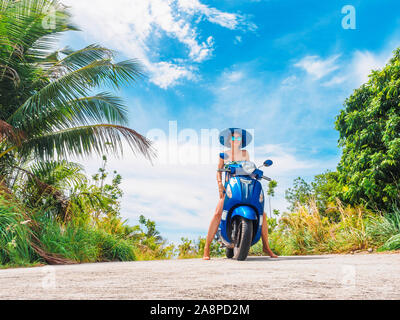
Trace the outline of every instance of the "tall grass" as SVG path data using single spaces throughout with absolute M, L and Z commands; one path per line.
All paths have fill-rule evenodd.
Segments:
M 299 207 L 296 212 L 285 216 L 281 220 L 281 231 L 271 237 L 272 242 L 280 241 L 285 244 L 284 252 L 294 254 L 336 253 L 362 249 L 366 249 L 369 245 L 369 240 L 366 231 L 365 225 L 367 220 L 373 217 L 373 213 L 360 206 L 354 208 L 349 206 L 344 207 L 339 201 L 335 207 L 331 206 L 330 212 L 340 212 L 340 218 L 338 222 L 333 222 L 326 216 L 322 216 L 315 202 L 311 200 L 307 207 L 303 206 Z
M 366 209 L 362 206 L 353 207 L 344 205 L 338 201 L 335 205 L 331 205 L 324 214 L 320 212 L 315 202 L 311 200 L 306 206 L 299 206 L 293 213 L 285 214 L 280 220 L 276 228 L 270 232 L 269 239 L 270 245 L 273 251 L 279 255 L 301 255 L 312 254 L 343 253 L 374 248 L 380 251 L 400 249 L 400 210 L 396 209 L 393 213 L 382 215 Z M 261 242 L 252 248 L 252 254 L 262 255 L 262 246 Z M 341 217 L 338 219 L 329 219 L 330 214 Z
M 16 203 L 11 199 L 7 199 L 0 194 L 0 265 L 22 265 L 20 266 L 28 265 L 34 261 L 36 257 L 29 243 L 30 236 L 28 227 L 29 221 L 26 220 L 23 213 Z
M 379 248 L 379 251 L 398 250 L 400 249 L 400 208 L 395 207 L 391 213 L 387 213 L 382 216 L 377 217 L 371 221 L 367 228 L 368 233 L 376 245 L 384 244 Z
M 71 223 L 63 225 L 55 221 L 49 220 L 42 225 L 42 230 L 39 238 L 45 249 L 49 252 L 60 255 L 68 259 L 81 263 L 105 261 L 131 261 L 136 260 L 134 252 L 134 244 L 124 239 L 119 239 L 117 236 L 109 234 L 103 230 L 94 228 L 87 226 L 76 226 Z

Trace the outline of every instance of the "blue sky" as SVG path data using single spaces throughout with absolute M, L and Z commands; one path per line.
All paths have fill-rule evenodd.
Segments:
M 254 155 L 256 162 L 269 158 L 275 161 L 275 166 L 267 171 L 278 183 L 277 195 L 273 202 L 274 208 L 285 210 L 284 192 L 298 175 L 310 180 L 313 175 L 335 168 L 341 153 L 337 146 L 338 133 L 334 130 L 334 118 L 351 92 L 365 81 L 370 70 L 384 66 L 394 49 L 400 45 L 400 1 L 367 1 L 199 0 L 113 0 L 64 0 L 70 6 L 75 22 L 83 32 L 70 32 L 62 38 L 62 43 L 77 48 L 93 43 L 99 43 L 120 52 L 120 58 L 138 58 L 145 67 L 147 77 L 133 86 L 123 88 L 118 94 L 122 96 L 129 107 L 131 127 L 146 135 L 153 128 L 167 132 L 171 121 L 177 121 L 178 132 L 188 127 L 199 134 L 201 129 L 223 129 L 227 127 L 241 127 L 255 130 Z M 164 236 L 174 242 L 182 236 L 193 238 L 205 234 L 217 200 L 214 162 L 185 164 L 163 161 L 169 155 L 162 151 L 181 152 L 184 145 L 187 159 L 204 147 L 193 141 L 172 146 L 162 139 L 155 145 L 161 150 L 159 160 L 153 166 L 127 152 L 125 159 L 111 159 L 110 169 L 117 169 L 124 178 L 123 215 L 133 224 L 141 213 L 155 220 Z M 353 5 L 356 11 L 356 29 L 343 29 L 341 9 L 346 5 Z M 80 160 L 91 173 L 100 165 L 100 158 Z M 217 161 L 218 147 L 209 148 Z

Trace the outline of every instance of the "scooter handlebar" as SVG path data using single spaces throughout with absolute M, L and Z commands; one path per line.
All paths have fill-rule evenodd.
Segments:
M 229 169 L 225 169 L 226 168 L 222 169 L 218 169 L 217 172 L 226 172 L 231 173 L 233 172 Z M 261 177 L 261 178 L 268 181 L 272 181 L 272 179 L 268 177 L 264 176 Z

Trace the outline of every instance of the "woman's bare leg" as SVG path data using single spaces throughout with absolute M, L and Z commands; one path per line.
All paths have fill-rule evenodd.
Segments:
M 274 254 L 270 248 L 268 240 L 268 222 L 266 216 L 265 212 L 263 216 L 262 231 L 261 229 L 263 246 L 263 251 L 267 254 L 272 258 L 277 258 L 278 256 Z
M 209 260 L 210 258 L 210 246 L 215 236 L 219 226 L 221 220 L 223 207 L 224 199 L 220 199 L 219 201 L 213 217 L 210 224 L 206 240 L 204 250 L 204 254 L 203 259 L 205 260 Z

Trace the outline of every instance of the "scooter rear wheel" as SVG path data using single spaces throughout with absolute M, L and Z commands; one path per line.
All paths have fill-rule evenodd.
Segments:
M 250 250 L 251 245 L 253 236 L 253 222 L 243 217 L 239 216 L 235 222 L 237 225 L 235 237 L 235 245 L 233 250 L 234 254 L 233 258 L 243 262 L 247 257 Z

